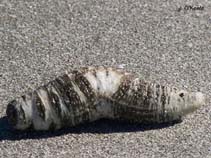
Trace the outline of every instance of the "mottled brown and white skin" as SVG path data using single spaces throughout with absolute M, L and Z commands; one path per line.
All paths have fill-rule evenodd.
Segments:
M 198 108 L 205 103 L 205 96 L 200 92 L 189 92 L 175 88 L 152 83 L 139 78 L 134 75 L 119 69 L 100 67 L 87 67 L 65 74 L 59 77 L 45 85 L 40 87 L 36 90 L 12 101 L 8 104 L 6 113 L 10 124 L 16 129 L 21 130 L 29 129 L 40 130 L 44 130 L 59 129 L 65 127 L 70 127 L 82 123 L 94 121 L 103 118 L 124 120 L 132 122 L 147 124 L 156 123 L 163 123 L 181 120 L 182 117 Z

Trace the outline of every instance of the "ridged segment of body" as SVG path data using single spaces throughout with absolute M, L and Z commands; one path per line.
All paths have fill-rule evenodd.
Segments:
M 17 129 L 23 130 L 29 128 L 39 130 L 59 129 L 63 127 L 74 126 L 81 123 L 94 121 L 98 119 L 103 118 L 126 120 L 133 122 L 144 123 L 160 123 L 178 120 L 186 114 L 191 112 L 204 103 L 204 97 L 201 92 L 195 93 L 190 93 L 165 86 L 148 82 L 138 78 L 131 74 L 113 68 L 97 67 L 98 68 L 88 67 L 71 72 L 59 77 L 31 93 L 29 93 L 9 103 L 7 109 L 7 114 L 9 122 Z
M 152 83 L 138 78 L 133 79 L 135 80 L 126 80 L 120 84 L 118 92 L 113 94 L 112 99 L 116 104 L 113 110 L 117 118 L 134 122 L 142 123 L 146 124 L 153 123 L 161 123 L 170 122 L 174 121 L 181 120 L 182 116 L 184 116 L 189 113 L 192 112 L 205 103 L 205 99 L 203 94 L 199 92 L 195 93 L 188 92 L 183 90 L 180 90 L 174 87 L 170 87 Z

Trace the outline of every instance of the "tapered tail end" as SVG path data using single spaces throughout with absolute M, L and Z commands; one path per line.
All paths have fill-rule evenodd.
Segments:
M 166 106 L 166 110 L 168 114 L 167 116 L 171 116 L 167 119 L 168 122 L 170 117 L 170 120 L 176 120 L 180 119 L 184 116 L 188 114 L 190 114 L 201 107 L 202 106 L 206 104 L 206 98 L 204 94 L 200 92 L 191 92 L 181 91 L 178 93 L 178 97 L 177 95 L 172 95 L 172 100 L 169 105 L 170 106 Z
M 196 92 L 195 95 L 195 99 L 196 97 L 194 105 L 196 108 L 200 108 L 202 106 L 206 104 L 206 97 L 203 93 L 199 92 Z

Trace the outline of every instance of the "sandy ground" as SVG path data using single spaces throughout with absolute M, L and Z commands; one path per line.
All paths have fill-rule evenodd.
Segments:
M 177 0 L 169 1 L 125 1 L 109 0 L 105 1 L 99 0 L 82 1 L 72 0 L 41 0 L 34 2 L 20 0 L 14 1 L 0 0 L 0 7 L 0 157 L 106 157 L 211 157 L 211 104 L 209 100 L 211 93 L 211 1 L 205 0 L 198 0 L 182 1 Z M 173 125 L 153 126 L 134 125 L 112 121 L 105 120 L 55 132 L 33 132 L 29 133 L 13 131 L 7 123 L 5 115 L 6 106 L 10 100 L 47 82 L 69 70 L 88 65 L 122 66 L 125 70 L 137 73 L 149 80 L 177 86 L 177 87 L 194 91 L 200 90 L 207 95 L 208 100 L 206 105 L 191 115 L 187 116 L 182 123 Z M 185 5 L 204 6 L 204 10 L 185 10 Z

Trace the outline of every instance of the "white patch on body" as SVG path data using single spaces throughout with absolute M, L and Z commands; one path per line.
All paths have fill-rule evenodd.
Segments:
M 85 74 L 84 75 L 90 83 L 93 89 L 101 95 L 106 96 L 110 96 L 115 93 L 118 89 L 120 84 L 121 84 L 121 79 L 123 76 L 123 74 L 118 73 L 114 71 L 108 69 L 108 76 L 106 75 L 106 71 L 105 69 L 101 69 L 97 71 L 96 72 L 96 77 L 90 72 L 88 72 Z

